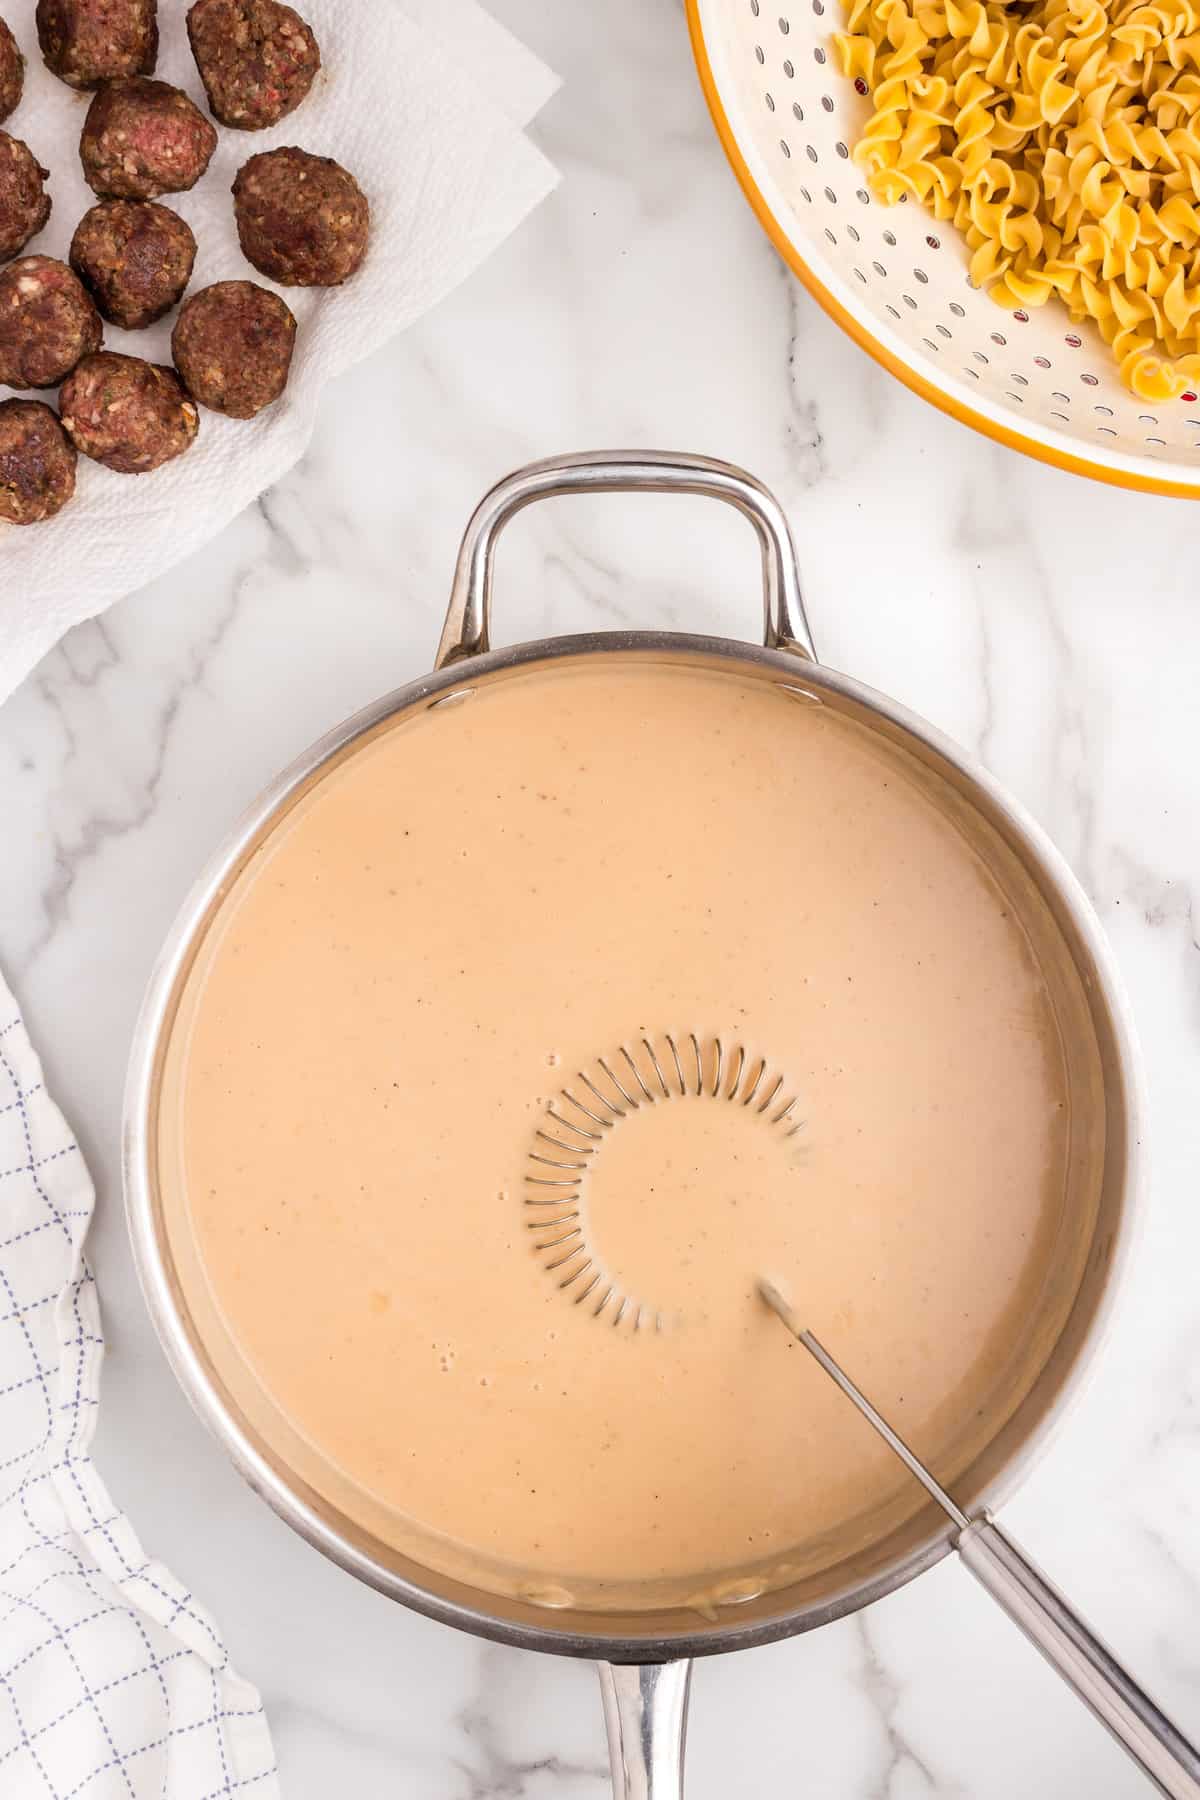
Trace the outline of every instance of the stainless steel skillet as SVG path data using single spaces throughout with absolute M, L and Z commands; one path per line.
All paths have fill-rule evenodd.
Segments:
M 706 459 L 650 451 L 574 455 L 525 468 L 501 482 L 485 497 L 466 529 L 435 671 L 382 698 L 303 753 L 252 808 L 191 891 L 157 963 L 136 1033 L 127 1088 L 124 1165 L 130 1230 L 143 1290 L 168 1357 L 193 1404 L 254 1488 L 293 1528 L 355 1575 L 422 1613 L 485 1637 L 600 1662 L 617 1795 L 665 1797 L 679 1793 L 690 1658 L 764 1643 L 815 1627 L 872 1602 L 938 1561 L 953 1544 L 952 1527 L 932 1503 L 882 1539 L 839 1556 L 815 1573 L 705 1617 L 684 1607 L 623 1613 L 547 1608 L 453 1580 L 376 1538 L 303 1480 L 239 1406 L 220 1375 L 189 1306 L 168 1229 L 157 1149 L 157 1116 L 164 1059 L 187 972 L 235 877 L 283 813 L 358 741 L 385 721 L 474 690 L 514 669 L 535 670 L 560 658 L 653 656 L 732 675 L 765 675 L 899 745 L 926 770 L 961 826 L 986 832 L 1008 860 L 1035 939 L 1040 935 L 1056 965 L 1068 1019 L 1064 1049 L 1090 1154 L 1085 1241 L 1069 1308 L 1030 1389 L 955 1487 L 963 1508 L 973 1514 L 1009 1494 L 1038 1453 L 1095 1351 L 1125 1258 L 1135 1204 L 1141 1107 L 1136 1053 L 1109 952 L 1086 897 L 1044 833 L 969 756 L 905 708 L 817 661 L 800 594 L 794 549 L 784 515 L 771 495 L 743 471 Z M 544 640 L 493 651 L 489 632 L 494 548 L 506 521 L 535 500 L 589 490 L 700 494 L 735 506 L 753 526 L 763 560 L 764 626 L 761 646 L 679 633 L 623 632 Z

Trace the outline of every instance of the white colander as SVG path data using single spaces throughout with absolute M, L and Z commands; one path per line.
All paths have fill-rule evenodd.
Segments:
M 922 396 L 981 432 L 1061 467 L 1152 492 L 1200 495 L 1200 386 L 1167 403 L 1150 405 L 1123 388 L 1111 353 L 1093 327 L 1075 325 L 1058 301 L 1027 312 L 1006 310 L 968 283 L 966 246 L 957 232 L 911 201 L 887 207 L 871 196 L 850 154 L 871 108 L 838 67 L 830 38 L 844 25 L 843 0 L 685 0 L 699 74 L 721 141 L 748 198 L 780 253 L 823 306 L 873 357 Z

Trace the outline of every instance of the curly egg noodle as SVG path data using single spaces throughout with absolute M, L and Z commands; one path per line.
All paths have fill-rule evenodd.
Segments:
M 1059 295 L 1075 321 L 1093 320 L 1116 356 L 1124 384 L 1147 402 L 1169 400 L 1200 381 L 1200 6 L 1180 0 L 1102 4 L 1100 0 L 1050 0 L 1005 6 L 989 0 L 847 0 L 848 29 L 834 38 L 843 71 L 872 94 L 872 114 L 853 153 L 876 197 L 888 204 L 910 196 L 961 231 L 971 252 L 969 279 L 1007 309 L 1038 306 Z

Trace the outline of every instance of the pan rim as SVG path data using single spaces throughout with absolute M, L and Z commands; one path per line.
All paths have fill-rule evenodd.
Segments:
M 224 838 L 186 895 L 155 961 L 137 1021 L 126 1082 L 122 1157 L 127 1221 L 139 1283 L 163 1350 L 191 1405 L 252 1488 L 301 1536 L 348 1572 L 421 1614 L 495 1641 L 570 1656 L 621 1662 L 666 1661 L 762 1645 L 829 1623 L 885 1596 L 938 1562 L 952 1548 L 953 1530 L 939 1516 L 912 1549 L 865 1580 L 849 1580 L 818 1603 L 740 1622 L 736 1615 L 665 1632 L 653 1624 L 662 1614 L 646 1613 L 647 1631 L 633 1635 L 605 1628 L 606 1614 L 593 1613 L 595 1632 L 555 1626 L 553 1613 L 527 1605 L 505 1615 L 499 1596 L 428 1574 L 463 1597 L 424 1586 L 371 1555 L 316 1512 L 276 1460 L 243 1427 L 211 1371 L 174 1295 L 167 1248 L 156 1225 L 152 1164 L 154 1091 L 178 989 L 209 914 L 241 863 L 275 818 L 338 757 L 383 723 L 512 669 L 552 663 L 564 657 L 633 652 L 746 665 L 846 700 L 885 721 L 955 771 L 986 816 L 998 821 L 1067 915 L 1086 955 L 1094 995 L 1112 1042 L 1120 1092 L 1107 1097 L 1123 1128 L 1115 1228 L 1104 1281 L 1076 1350 L 1028 1429 L 990 1481 L 972 1497 L 973 1505 L 993 1507 L 1018 1488 L 1084 1384 L 1110 1328 L 1114 1304 L 1128 1264 L 1141 1207 L 1142 1074 L 1128 1004 L 1101 925 L 1074 873 L 1041 827 L 967 751 L 911 710 L 851 677 L 783 650 L 703 635 L 656 631 L 621 631 L 567 636 L 488 651 L 401 686 L 362 709 L 309 746 L 260 794 Z M 1043 1374 L 1014 1418 L 1043 1387 Z

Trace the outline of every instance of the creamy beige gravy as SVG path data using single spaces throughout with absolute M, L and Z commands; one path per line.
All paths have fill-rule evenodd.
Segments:
M 247 1412 L 317 1489 L 390 1542 L 485 1584 L 588 1595 L 689 1594 L 752 1567 L 812 1568 L 916 1510 L 917 1490 L 755 1295 L 756 1273 L 766 1270 L 920 1451 L 951 1480 L 1013 1411 L 1062 1324 L 1086 1235 L 1085 1202 L 1071 1197 L 1069 1084 L 1047 976 L 1017 916 L 1000 847 L 969 843 L 915 764 L 858 725 L 773 683 L 640 659 L 575 659 L 485 685 L 457 706 L 420 710 L 358 749 L 285 816 L 238 880 L 191 970 L 166 1065 L 160 1132 L 161 1184 L 181 1278 L 217 1365 Z M 530 1153 L 547 1104 L 598 1058 L 669 1032 L 764 1058 L 799 1104 L 783 1125 L 739 1103 L 690 1096 L 639 1108 L 605 1130 L 578 1204 L 598 1269 L 665 1322 L 636 1331 L 561 1292 L 530 1230 Z

